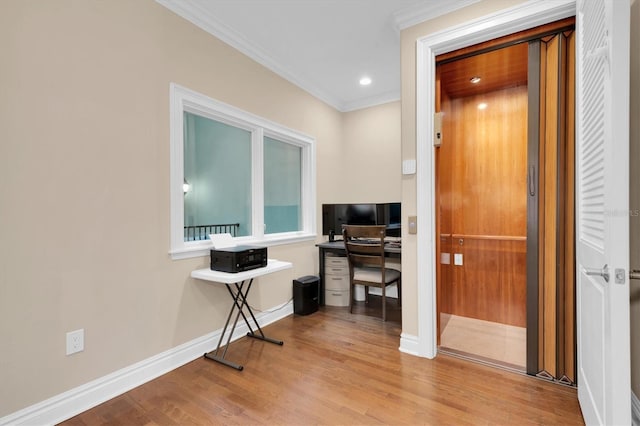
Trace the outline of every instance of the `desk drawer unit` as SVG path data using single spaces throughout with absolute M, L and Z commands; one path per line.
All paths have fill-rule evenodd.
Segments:
M 348 264 L 346 256 L 339 256 L 331 253 L 327 253 L 325 257 L 325 273 L 334 273 L 339 274 L 344 273 L 345 269 L 348 274 Z
M 325 275 L 325 290 L 349 290 L 349 281 L 348 270 L 346 275 Z
M 325 276 L 324 280 L 325 290 L 325 304 L 329 306 L 349 306 L 349 270 L 347 260 L 345 256 L 339 256 L 328 253 L 325 258 Z
M 349 306 L 349 290 L 335 290 L 325 289 L 325 305 L 330 306 L 341 306 L 339 307 Z

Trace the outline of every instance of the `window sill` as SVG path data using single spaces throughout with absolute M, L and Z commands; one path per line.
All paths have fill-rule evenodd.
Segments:
M 296 243 L 308 241 L 315 241 L 317 235 L 306 233 L 293 233 L 289 234 L 279 234 L 276 236 L 266 236 L 260 239 L 248 237 L 235 238 L 236 245 L 250 245 L 266 247 Z M 184 246 L 174 249 L 169 252 L 172 260 L 179 260 L 205 256 L 209 256 L 212 245 L 208 239 L 204 241 L 194 242 Z

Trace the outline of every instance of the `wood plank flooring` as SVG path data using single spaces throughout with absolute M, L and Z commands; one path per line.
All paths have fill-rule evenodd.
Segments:
M 324 307 L 309 316 L 290 316 L 264 328 L 266 335 L 286 341 L 282 347 L 248 338 L 243 338 L 231 344 L 226 357 L 244 365 L 244 370 L 240 372 L 210 360 L 201 358 L 66 421 L 63 425 L 198 425 L 221 424 L 250 425 L 278 424 L 287 425 L 377 425 L 381 424 L 460 425 L 493 424 L 507 425 L 548 424 L 583 425 L 575 389 L 519 374 L 496 369 L 445 355 L 430 360 L 405 354 L 398 350 L 401 330 L 400 313 L 393 301 L 389 306 L 391 321 L 384 323 L 372 313 L 360 307 L 357 314 L 349 314 L 348 308 Z

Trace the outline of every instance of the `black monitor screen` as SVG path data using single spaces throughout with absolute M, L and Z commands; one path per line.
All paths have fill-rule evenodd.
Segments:
M 376 216 L 377 210 L 375 204 L 348 204 L 346 211 L 347 218 L 346 223 L 350 225 L 377 225 Z

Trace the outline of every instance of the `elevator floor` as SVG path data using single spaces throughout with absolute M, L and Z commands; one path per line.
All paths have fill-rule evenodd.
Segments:
M 448 314 L 440 313 L 441 329 L 440 350 L 449 353 L 502 367 L 524 372 L 526 368 L 526 328 L 518 327 Z

